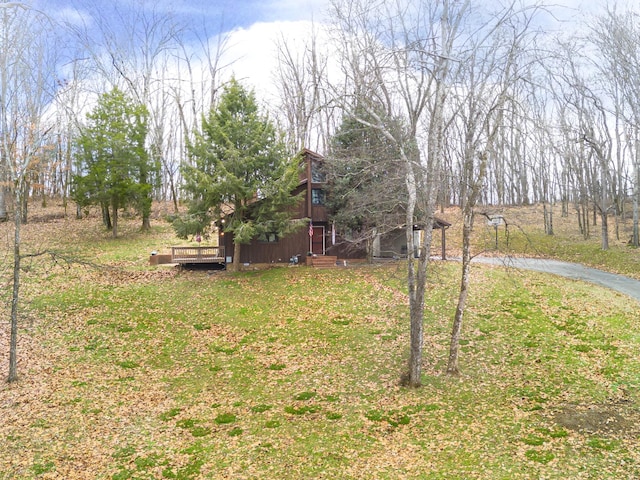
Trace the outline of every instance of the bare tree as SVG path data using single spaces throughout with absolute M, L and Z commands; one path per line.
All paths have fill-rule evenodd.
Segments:
M 13 201 L 14 232 L 13 247 L 13 279 L 8 382 L 17 380 L 17 354 L 18 312 L 20 288 L 21 248 L 21 226 L 23 219 L 23 203 L 27 194 L 26 184 L 29 171 L 42 155 L 50 128 L 43 124 L 43 113 L 54 95 L 56 78 L 56 51 L 54 29 L 50 19 L 40 12 L 22 3 L 0 4 L 0 157 L 4 180 L 10 184 Z
M 463 50 L 467 53 L 456 72 L 456 80 L 460 86 L 455 94 L 450 95 L 451 108 L 457 113 L 455 119 L 447 133 L 448 141 L 456 142 L 461 164 L 460 199 L 463 223 L 462 266 L 459 296 L 453 323 L 447 371 L 448 375 L 459 375 L 459 346 L 470 283 L 471 245 L 471 234 L 474 226 L 475 210 L 487 177 L 489 158 L 496 155 L 498 151 L 496 143 L 499 137 L 498 132 L 506 127 L 504 120 L 506 106 L 515 104 L 507 100 L 514 97 L 515 84 L 521 80 L 523 66 L 533 57 L 527 54 L 531 17 L 530 12 L 516 9 L 514 4 L 505 10 L 492 15 L 492 19 L 468 37 Z
M 604 251 L 609 249 L 608 215 L 610 211 L 611 203 L 609 198 L 610 187 L 613 183 L 611 177 L 611 170 L 612 140 L 607 119 L 607 113 L 597 97 L 586 93 L 584 97 L 590 104 L 580 112 L 580 119 L 585 123 L 581 124 L 582 141 L 586 144 L 595 159 L 596 171 L 592 178 L 594 195 L 593 200 L 594 207 L 599 212 L 601 221 L 601 247 Z
M 61 196 L 66 213 L 71 190 L 72 175 L 78 170 L 74 153 L 74 143 L 82 127 L 80 113 L 86 111 L 88 98 L 84 94 L 83 85 L 87 72 L 83 67 L 83 63 L 77 55 L 71 62 L 67 70 L 68 78 L 62 79 L 58 82 L 55 103 L 56 116 L 55 125 L 56 148 L 55 148 L 57 171 L 56 181 L 60 184 L 53 190 Z M 80 206 L 76 204 L 76 217 L 81 218 L 82 214 Z
M 298 40 L 294 40 L 295 44 L 283 36 L 276 42 L 278 65 L 275 81 L 280 90 L 280 97 L 282 104 L 282 114 L 286 122 L 288 141 L 295 152 L 307 147 L 313 150 L 326 150 L 328 146 L 328 139 L 333 126 L 331 101 L 326 97 L 328 91 L 322 86 L 328 80 L 328 55 L 320 49 L 320 34 L 313 23 L 303 46 L 298 44 Z
M 178 39 L 180 54 L 174 58 L 175 77 L 165 84 L 171 94 L 174 110 L 170 120 L 173 126 L 171 147 L 163 159 L 163 168 L 165 172 L 165 181 L 168 181 L 174 206 L 174 211 L 178 212 L 178 201 L 181 178 L 180 173 L 180 164 L 191 164 L 191 159 L 187 153 L 187 146 L 195 142 L 194 133 L 200 130 L 201 115 L 214 108 L 219 90 L 222 83 L 220 76 L 222 71 L 234 62 L 224 63 L 229 40 L 229 34 L 210 35 L 206 25 L 202 25 L 202 32 L 193 32 L 198 41 L 198 48 L 188 45 L 183 38 Z M 222 24 L 219 29 L 222 33 Z
M 432 229 L 444 150 L 444 136 L 448 117 L 445 104 L 452 85 L 451 66 L 454 61 L 454 45 L 463 21 L 468 13 L 469 2 L 442 0 L 427 3 L 415 1 L 402 5 L 387 1 L 334 2 L 331 9 L 345 78 L 342 90 L 338 96 L 345 113 L 365 125 L 376 130 L 394 145 L 398 153 L 397 164 L 402 171 L 406 200 L 403 205 L 408 257 L 407 280 L 410 316 L 410 354 L 404 382 L 411 387 L 420 387 L 423 357 L 424 307 Z M 420 228 L 425 236 L 414 259 L 414 227 Z M 367 117 L 360 116 L 358 112 L 365 112 Z M 390 129 L 389 125 L 401 127 Z
M 176 169 L 168 168 L 167 155 L 175 147 L 168 142 L 173 138 L 169 130 L 174 106 L 170 92 L 171 86 L 175 86 L 176 80 L 171 73 L 177 71 L 176 59 L 181 52 L 180 36 L 183 30 L 172 15 L 159 12 L 156 5 L 144 0 L 133 9 L 131 4 L 124 5 L 119 2 L 94 4 L 96 25 L 70 26 L 79 42 L 84 46 L 88 54 L 87 63 L 94 73 L 93 78 L 100 83 L 106 83 L 106 88 L 98 87 L 98 92 L 116 87 L 120 87 L 149 110 L 149 126 L 148 147 L 152 169 L 142 172 L 141 182 L 155 185 L 155 196 L 160 197 L 162 178 L 155 178 L 157 172 L 175 174 Z M 150 199 L 142 199 L 142 229 L 148 229 L 150 225 Z M 174 185 L 175 180 L 172 176 L 168 181 Z
M 615 125 L 616 143 L 615 147 L 617 180 L 614 184 L 617 204 L 624 208 L 624 201 L 620 199 L 627 192 L 622 180 L 630 176 L 632 188 L 633 206 L 633 231 L 631 242 L 636 247 L 640 246 L 639 224 L 640 220 L 640 144 L 639 140 L 640 134 L 640 28 L 637 23 L 637 14 L 630 12 L 617 12 L 615 8 L 608 8 L 604 14 L 596 18 L 590 32 L 589 40 L 596 48 L 595 52 L 597 56 L 594 62 L 594 68 L 598 73 L 608 97 L 607 102 L 609 108 L 608 117 L 614 117 Z M 633 173 L 629 175 L 624 172 L 626 163 L 630 164 Z M 624 155 L 625 151 L 629 157 L 625 163 Z M 622 141 L 620 137 L 626 137 L 626 141 Z M 622 147 L 625 142 L 628 148 Z
M 615 167 L 612 160 L 613 144 L 610 123 L 613 117 L 604 105 L 604 93 L 597 89 L 597 79 L 593 75 L 593 69 L 589 68 L 589 59 L 578 53 L 578 48 L 574 42 L 560 44 L 558 63 L 553 76 L 558 93 L 558 98 L 564 105 L 560 111 L 564 114 L 562 133 L 566 138 L 566 147 L 575 153 L 567 158 L 569 168 L 576 184 L 578 204 L 582 206 L 578 213 L 582 223 L 583 236 L 588 237 L 589 221 L 586 211 L 589 203 L 593 208 L 593 223 L 596 224 L 596 215 L 599 215 L 601 223 L 601 245 L 604 250 L 609 249 L 608 216 L 611 210 L 612 203 L 610 199 Z
M 579 229 L 586 239 L 590 236 L 592 228 L 600 220 L 601 246 L 607 250 L 609 242 L 609 216 L 615 215 L 615 235 L 619 239 L 619 223 L 625 212 L 626 202 L 631 194 L 634 214 L 633 233 L 630 243 L 636 245 L 638 241 L 638 223 L 640 215 L 638 211 L 638 174 L 640 109 L 638 105 L 640 96 L 640 72 L 638 65 L 640 58 L 640 35 L 633 12 L 618 13 L 614 8 L 594 18 L 587 35 L 571 37 L 567 40 L 558 39 L 553 50 L 556 57 L 547 62 L 546 82 L 552 87 L 546 90 L 553 103 L 554 118 L 548 120 L 547 137 L 554 153 L 561 160 L 548 165 L 557 171 L 556 176 L 561 192 L 564 213 L 570 200 L 576 206 Z

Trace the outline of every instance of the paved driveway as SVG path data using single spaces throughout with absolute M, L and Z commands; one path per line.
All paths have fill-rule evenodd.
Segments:
M 629 296 L 640 301 L 640 281 L 623 276 L 606 272 L 579 264 L 546 259 L 526 258 L 505 258 L 475 257 L 472 262 L 500 265 L 511 268 L 515 268 L 539 271 L 588 282 L 609 288 Z

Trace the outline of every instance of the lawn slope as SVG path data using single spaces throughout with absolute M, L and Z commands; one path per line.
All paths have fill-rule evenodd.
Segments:
M 640 417 L 638 409 L 640 326 L 640 305 L 610 291 L 533 272 L 516 272 L 474 264 L 470 303 L 462 343 L 462 377 L 453 379 L 444 375 L 450 324 L 455 304 L 459 264 L 433 262 L 427 294 L 424 387 L 415 391 L 397 385 L 407 357 L 408 317 L 402 264 L 327 270 L 288 267 L 234 274 L 202 271 L 189 272 L 146 265 L 148 253 L 158 243 L 171 241 L 169 231 L 161 226 L 148 237 L 132 229 L 120 240 L 101 239 L 95 226 L 63 220 L 51 227 L 75 232 L 58 247 L 82 262 L 68 263 L 42 258 L 30 262 L 24 273 L 26 299 L 20 345 L 20 382 L 0 385 L 0 478 L 167 479 L 232 478 L 423 479 L 640 478 Z M 39 239 L 48 227 L 39 224 Z

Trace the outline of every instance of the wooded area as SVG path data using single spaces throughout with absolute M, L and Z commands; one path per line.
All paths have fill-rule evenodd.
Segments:
M 426 159 L 436 154 L 437 205 L 463 204 L 469 168 L 478 168 L 477 157 L 485 150 L 486 170 L 478 197 L 480 204 L 505 205 L 544 203 L 549 234 L 553 232 L 553 215 L 573 209 L 581 212 L 579 230 L 589 237 L 599 223 L 605 249 L 610 217 L 613 221 L 613 234 L 618 235 L 618 223 L 629 216 L 637 225 L 640 148 L 638 120 L 640 30 L 631 13 L 610 5 L 575 33 L 545 32 L 552 7 L 523 7 L 516 3 L 497 11 L 463 2 L 444 0 L 396 11 L 389 1 L 343 3 L 335 0 L 325 22 L 310 27 L 306 45 L 288 45 L 284 37 L 278 46 L 279 70 L 276 75 L 282 103 L 269 109 L 285 130 L 291 155 L 306 146 L 329 156 L 332 134 L 345 119 L 372 108 L 381 122 L 368 122 L 376 129 L 393 118 Z M 13 2 L 1 8 L 2 74 L 2 194 L 0 198 L 0 217 L 6 218 L 13 192 L 20 193 L 20 207 L 26 209 L 26 198 L 71 197 L 72 176 L 81 170 L 77 140 L 86 127 L 86 114 L 98 96 L 118 87 L 148 110 L 147 150 L 152 160 L 160 165 L 160 174 L 153 186 L 153 198 L 178 204 L 185 197 L 179 165 L 192 162 L 186 148 L 200 127 L 201 117 L 217 104 L 218 93 L 234 68 L 225 56 L 227 37 L 198 32 L 199 44 L 194 47 L 194 26 L 179 24 L 173 17 L 140 6 L 135 16 L 118 16 L 119 5 L 92 7 L 100 23 L 92 28 L 57 24 L 40 12 Z M 64 45 L 82 45 L 89 50 L 83 55 Z M 637 226 L 630 243 L 638 244 Z
M 315 149 L 327 157 L 335 178 L 355 195 L 334 213 L 337 228 L 406 229 L 407 252 L 414 250 L 414 227 L 426 233 L 416 258 L 408 261 L 407 282 L 411 315 L 411 352 L 407 384 L 419 386 L 423 335 L 424 298 L 433 224 L 436 211 L 457 204 L 463 211 L 463 271 L 448 371 L 456 374 L 456 344 L 466 302 L 471 233 L 478 206 L 543 205 L 545 231 L 551 236 L 556 213 L 578 212 L 578 229 L 587 239 L 599 225 L 602 249 L 607 249 L 611 233 L 620 239 L 619 224 L 633 218 L 631 245 L 638 247 L 640 180 L 640 28 L 634 23 L 635 13 L 609 6 L 574 30 L 552 31 L 554 6 L 516 2 L 503 6 L 451 0 L 392 2 L 384 0 L 332 0 L 325 21 L 310 25 L 305 43 L 289 41 L 284 34 L 277 44 L 277 72 L 262 72 L 281 94 L 279 100 L 258 111 L 258 99 L 235 80 L 229 42 L 234 32 L 212 36 L 142 3 L 132 13 L 119 3 L 89 6 L 95 23 L 57 23 L 42 11 L 18 2 L 0 4 L 0 85 L 0 220 L 14 207 L 14 306 L 19 295 L 20 225 L 28 220 L 28 200 L 53 198 L 75 199 L 79 216 L 84 205 L 101 205 L 106 224 L 116 237 L 118 211 L 128 206 L 137 209 L 148 229 L 151 199 L 172 203 L 177 213 L 180 202 L 204 203 L 200 216 L 221 223 L 226 206 L 239 213 L 249 204 L 266 206 L 265 219 L 232 223 L 236 237 L 246 242 L 261 231 L 285 232 L 287 220 L 280 209 L 290 190 L 269 180 L 303 148 Z M 182 229 L 201 228 L 190 218 L 181 223 Z M 246 97 L 251 101 L 240 109 L 234 98 Z M 243 125 L 253 118 L 253 128 L 243 131 Z M 262 168 L 250 166 L 262 155 Z
M 29 3 L 0 2 L 0 237 L 4 237 L 3 299 L 11 321 L 0 321 L 0 370 L 9 374 L 0 385 L 0 477 L 15 478 L 480 478 L 640 478 L 640 309 L 629 296 L 585 283 L 509 268 L 470 267 L 477 253 L 557 258 L 638 277 L 640 175 L 640 8 L 608 6 L 578 24 L 557 22 L 558 5 L 447 0 L 331 0 L 325 19 L 309 26 L 305 42 L 282 36 L 276 44 L 277 70 L 257 73 L 279 93 L 277 100 L 256 95 L 247 79 L 234 76 L 233 31 L 213 33 L 155 8 L 165 2 L 87 1 L 86 21 L 58 22 Z M 242 241 L 263 237 L 264 250 L 297 225 L 313 248 L 331 229 L 363 240 L 392 229 L 406 233 L 406 257 L 390 263 L 336 269 L 280 268 L 236 272 L 179 270 L 150 262 L 148 257 L 195 233 L 192 246 L 172 247 L 172 260 L 191 264 L 240 258 L 239 245 L 215 245 L 203 227 L 226 228 Z M 293 186 L 307 183 L 309 207 L 326 193 L 327 228 L 291 216 Z M 431 237 L 441 212 L 450 222 L 450 253 L 462 262 L 431 260 Z M 327 170 L 298 177 L 296 154 L 309 148 L 325 157 Z M 182 222 L 149 224 L 170 211 Z

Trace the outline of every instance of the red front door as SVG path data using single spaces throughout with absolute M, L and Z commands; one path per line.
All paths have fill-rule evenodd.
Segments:
M 311 237 L 311 253 L 318 255 L 324 255 L 325 251 L 325 226 L 313 226 L 313 234 Z

